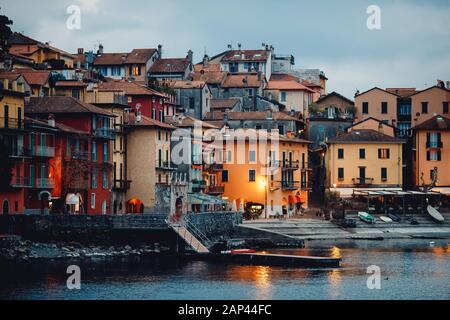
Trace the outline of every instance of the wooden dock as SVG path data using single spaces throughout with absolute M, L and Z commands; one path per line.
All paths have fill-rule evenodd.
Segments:
M 310 256 L 302 256 L 279 254 L 255 253 L 237 253 L 233 254 L 220 254 L 214 255 L 210 258 L 228 262 L 255 265 L 272 266 L 295 267 L 318 268 L 335 268 L 340 267 L 341 258 L 320 257 Z

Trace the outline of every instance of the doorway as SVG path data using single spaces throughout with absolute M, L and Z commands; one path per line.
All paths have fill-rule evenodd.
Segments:
M 5 215 L 9 214 L 9 202 L 8 200 L 4 200 L 3 203 L 3 214 Z

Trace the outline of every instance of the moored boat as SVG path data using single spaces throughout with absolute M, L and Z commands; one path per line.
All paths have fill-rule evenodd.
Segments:
M 441 214 L 440 212 L 430 205 L 427 208 L 428 215 L 429 214 L 432 218 L 433 220 L 439 223 L 443 223 L 444 222 L 444 218 Z
M 398 214 L 394 213 L 389 213 L 388 216 L 391 220 L 395 222 L 399 222 L 401 221 L 401 217 Z
M 380 216 L 380 220 L 386 223 L 392 223 L 393 221 L 390 217 L 382 216 Z
M 362 221 L 370 224 L 374 224 L 375 222 L 375 218 L 371 215 L 365 212 L 360 212 L 359 211 L 358 216 Z

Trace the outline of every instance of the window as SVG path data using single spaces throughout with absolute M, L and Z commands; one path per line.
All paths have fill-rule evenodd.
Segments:
M 95 193 L 91 193 L 91 209 L 95 209 L 96 205 L 96 197 Z
M 254 93 L 253 88 L 249 88 L 251 89 L 248 89 L 248 96 L 251 97 L 255 94 Z
M 399 115 L 406 116 L 410 116 L 411 114 L 411 104 L 409 103 L 400 103 L 398 109 L 399 107 Z
M 390 149 L 384 148 L 382 149 L 378 149 L 378 158 L 381 159 L 389 159 L 390 157 Z
M 134 76 L 140 76 L 141 74 L 141 68 L 138 66 L 134 66 L 130 67 L 130 74 Z
M 427 161 L 441 161 L 442 157 L 441 151 L 439 150 L 430 150 L 432 151 L 427 151 Z
M 229 179 L 228 174 L 228 170 L 223 170 L 222 173 L 222 182 L 228 182 L 228 177 Z
M 159 112 L 159 121 L 164 122 L 164 112 L 165 111 L 161 110 Z
M 92 141 L 92 161 L 96 162 L 97 160 L 97 145 L 96 141 Z
M 108 162 L 108 143 L 104 143 L 103 146 L 103 162 L 106 163 Z
M 427 142 L 426 147 L 429 148 L 440 148 L 442 147 L 441 134 L 442 133 L 436 132 L 431 132 L 427 133 Z
M 161 141 L 161 130 L 158 130 L 158 140 Z
M 103 171 L 102 180 L 102 188 L 104 189 L 108 189 L 108 173 L 105 171 Z
M 365 159 L 366 157 L 365 149 L 359 149 L 359 158 L 361 159 Z
M 338 168 L 338 179 L 340 180 L 344 180 L 344 168 Z
M 285 91 L 281 91 L 280 96 L 280 101 L 282 102 L 286 102 L 286 93 Z
M 422 102 L 422 112 L 423 114 L 427 114 L 428 112 L 428 102 Z
M 254 170 L 249 170 L 249 182 L 255 182 L 256 180 L 256 171 Z
M 450 102 L 447 101 L 443 102 L 443 112 L 444 114 L 448 114 L 449 112 L 449 103 Z
M 381 168 L 381 180 L 383 181 L 387 181 L 387 168 Z
M 388 103 L 386 102 L 382 102 L 381 105 L 381 113 L 383 114 L 387 114 L 388 112 Z
M 77 89 L 72 89 L 72 97 L 79 100 L 80 98 L 80 91 Z
M 363 102 L 362 105 L 362 113 L 364 114 L 368 114 L 369 112 L 369 103 L 367 102 Z
M 256 151 L 252 150 L 250 150 L 249 153 L 249 162 L 256 162 Z
M 338 149 L 338 159 L 344 159 L 344 149 Z
M 91 176 L 91 188 L 93 189 L 97 189 L 98 185 L 97 178 L 97 171 L 95 170 L 93 170 Z
M 189 109 L 195 109 L 195 98 L 193 97 L 189 97 Z
M 152 119 L 156 119 L 156 110 L 154 109 L 152 109 Z
M 406 136 L 411 128 L 411 123 L 407 122 L 403 122 L 401 123 L 399 122 L 397 126 L 398 132 L 399 132 L 399 136 Z
M 255 130 L 261 130 L 262 129 L 262 125 L 260 124 L 256 124 L 255 128 L 257 129 Z

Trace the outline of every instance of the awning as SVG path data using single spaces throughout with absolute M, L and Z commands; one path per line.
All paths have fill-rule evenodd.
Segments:
M 433 192 L 437 192 L 442 194 L 445 195 L 450 196 L 450 187 L 437 187 L 432 189 Z
M 348 198 L 353 196 L 353 194 L 358 195 L 367 195 L 378 196 L 387 195 L 390 193 L 394 193 L 391 195 L 394 195 L 396 191 L 402 191 L 402 189 L 400 188 L 373 188 L 369 189 L 355 188 L 330 188 L 331 193 L 332 192 L 338 192 L 342 198 Z M 384 192 L 386 193 L 382 194 L 384 193 L 379 193 L 379 191 Z

